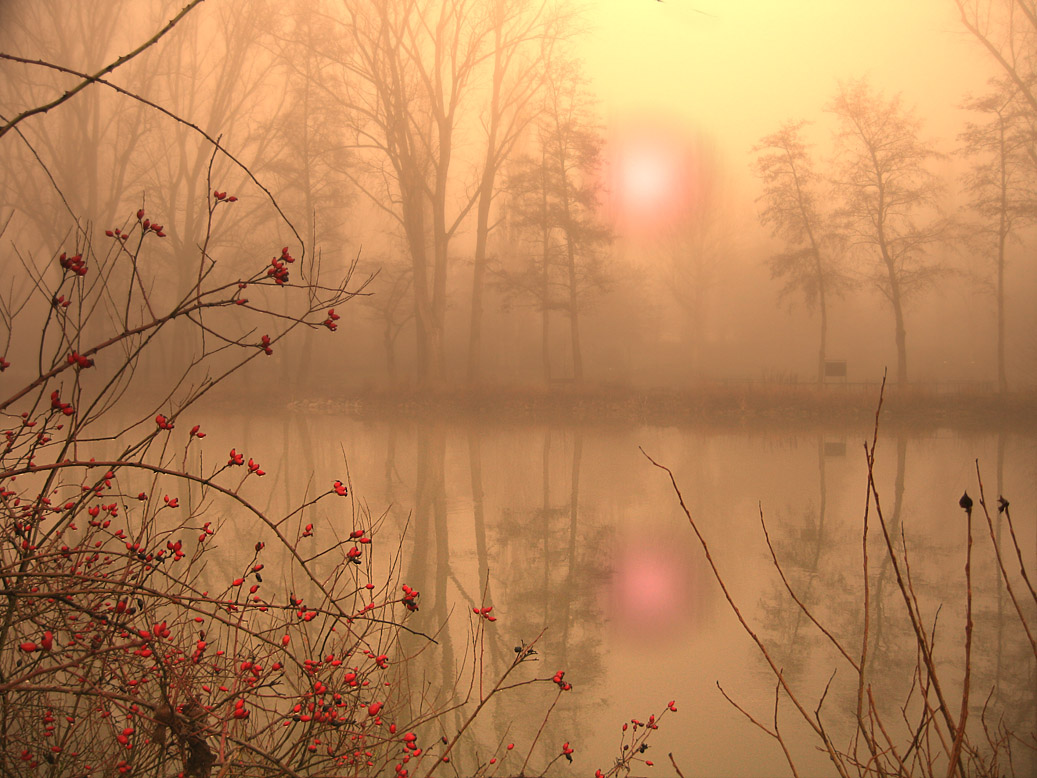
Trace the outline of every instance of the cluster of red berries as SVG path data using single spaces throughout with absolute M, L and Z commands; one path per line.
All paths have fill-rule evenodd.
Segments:
M 420 595 L 420 592 L 403 583 L 402 588 L 404 595 L 401 599 L 401 603 L 410 611 L 417 611 L 419 608 L 417 604 L 417 599 Z
M 79 354 L 77 351 L 73 350 L 66 358 L 68 364 L 75 364 L 81 369 L 92 367 L 94 364 L 94 360 Z
M 282 286 L 289 281 L 289 273 L 287 265 L 295 262 L 295 258 L 290 255 L 287 245 L 282 248 L 280 257 L 274 257 L 271 261 L 271 266 L 267 271 L 267 276 L 272 278 L 277 285 Z
M 71 404 L 62 402 L 60 398 L 59 390 L 54 390 L 51 394 L 51 406 L 53 409 L 60 410 L 63 415 L 68 416 L 74 415 L 75 411 L 74 407 Z
M 83 259 L 81 254 L 77 254 L 70 257 L 63 252 L 59 258 L 59 263 L 62 268 L 66 270 L 70 270 L 80 276 L 85 276 L 87 271 L 86 263 Z
M 490 622 L 495 622 L 497 617 L 490 615 L 493 610 L 493 606 L 487 606 L 485 607 L 473 607 L 473 613 Z

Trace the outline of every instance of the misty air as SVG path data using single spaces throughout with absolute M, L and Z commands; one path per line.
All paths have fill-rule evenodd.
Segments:
M 1037 1 L 1033 0 L 786 0 L 2 0 L 0 29 L 0 774 L 13 777 L 644 778 L 872 777 L 1025 778 L 1037 774 Z

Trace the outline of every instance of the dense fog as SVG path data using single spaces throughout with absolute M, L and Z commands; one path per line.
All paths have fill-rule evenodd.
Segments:
M 189 11 L 162 39 L 68 101 L 17 123 L 0 156 L 8 361 L 21 342 L 13 314 L 56 255 L 91 242 L 95 251 L 141 207 L 165 229 L 138 272 L 155 294 L 186 294 L 198 277 L 201 246 L 217 277 L 233 281 L 287 249 L 333 276 L 353 268 L 351 287 L 360 295 L 336 312 L 335 332 L 320 332 L 270 355 L 293 376 L 286 390 L 318 397 L 353 388 L 588 384 L 621 387 L 683 387 L 705 381 L 870 382 L 878 379 L 1019 391 L 1037 384 L 1035 233 L 1034 25 L 1009 2 L 934 0 L 861 4 L 716 0 L 600 0 L 588 3 L 505 0 L 349 1 L 210 0 Z M 148 39 L 182 8 L 178 2 L 11 0 L 0 5 L 0 120 L 47 103 Z M 212 190 L 238 198 L 229 209 L 210 209 Z M 170 334 L 169 348 L 192 347 Z

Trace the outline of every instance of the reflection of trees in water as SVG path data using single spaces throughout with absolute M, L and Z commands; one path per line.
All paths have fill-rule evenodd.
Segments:
M 827 492 L 824 443 L 819 446 L 820 505 L 807 505 L 798 521 L 779 515 L 766 519 L 774 551 L 796 595 L 856 660 L 860 656 L 864 613 L 860 552 L 863 528 L 856 519 L 848 532 L 826 527 Z M 1037 709 L 1037 666 L 1003 587 L 982 523 L 974 521 L 973 592 L 972 721 L 978 728 L 982 709 L 989 696 L 988 725 L 1002 716 L 1010 731 L 1032 733 Z M 911 529 L 911 517 L 904 512 L 908 439 L 901 434 L 896 440 L 896 465 L 892 501 L 880 503 L 892 543 L 935 640 L 935 655 L 945 693 L 960 694 L 963 661 L 965 595 L 964 568 L 963 528 L 950 524 L 953 546 L 926 530 Z M 911 696 L 908 716 L 918 717 L 919 658 L 916 643 L 873 505 L 869 521 L 869 556 L 872 591 L 865 684 L 872 687 L 879 713 L 887 723 L 902 721 L 905 702 Z M 808 690 L 816 701 L 832 669 L 839 669 L 822 711 L 828 721 L 849 734 L 855 722 L 857 675 L 793 601 L 778 579 L 761 600 L 762 637 L 794 688 Z M 1003 435 L 998 438 L 998 493 L 1001 489 L 1004 449 Z M 965 521 L 956 506 L 947 510 L 947 521 Z M 922 499 L 937 499 L 954 504 L 946 495 L 925 495 Z M 1000 542 L 1001 515 L 995 517 L 995 535 Z
M 416 430 L 413 497 L 402 567 L 403 580 L 422 591 L 419 610 L 407 625 L 435 636 L 438 644 L 430 647 L 421 637 L 403 636 L 400 649 L 404 655 L 424 650 L 424 656 L 405 669 L 409 677 L 398 677 L 399 693 L 413 705 L 412 714 L 450 708 L 469 695 L 473 662 L 485 662 L 484 689 L 488 690 L 515 656 L 513 649 L 547 629 L 537 648 L 537 660 L 520 670 L 514 680 L 551 675 L 558 669 L 567 669 L 566 681 L 588 685 L 601 673 L 600 634 L 587 626 L 601 624 L 596 583 L 607 564 L 608 534 L 589 522 L 579 497 L 584 440 L 579 432 L 561 435 L 545 430 L 541 455 L 541 503 L 533 510 L 515 509 L 511 490 L 503 492 L 503 505 L 488 499 L 484 488 L 483 431 L 476 426 L 465 431 L 468 460 L 467 480 L 448 457 L 448 435 L 444 424 L 421 424 Z M 462 741 L 469 758 L 489 753 L 501 737 L 529 743 L 556 690 L 537 686 L 498 696 Z M 541 739 L 542 747 L 530 765 L 543 764 L 561 741 L 578 737 L 571 709 L 575 695 L 564 695 Z M 492 603 L 501 621 L 487 625 L 485 643 L 472 650 L 470 606 Z M 383 471 L 390 499 L 402 514 L 410 500 L 398 490 L 397 451 L 391 436 Z M 456 732 L 479 699 L 478 677 L 469 701 L 440 718 L 429 738 Z M 448 511 L 448 501 L 464 504 L 461 511 Z M 468 554 L 474 545 L 474 561 Z
M 515 645 L 545 631 L 539 646 L 540 676 L 565 668 L 566 678 L 577 688 L 594 684 L 603 672 L 601 640 L 602 615 L 598 590 L 609 570 L 611 534 L 593 521 L 593 512 L 581 504 L 580 481 L 583 453 L 583 434 L 581 430 L 559 433 L 544 429 L 541 459 L 541 505 L 531 510 L 521 511 L 503 507 L 494 537 L 501 595 L 499 601 L 508 615 L 508 634 L 515 636 Z M 574 716 L 578 696 L 564 695 L 552 720 L 563 740 L 578 739 L 580 719 Z M 542 714 L 535 705 L 518 717 L 513 706 L 502 707 L 500 725 L 516 718 L 527 720 Z M 564 461 L 559 462 L 553 457 L 561 447 Z M 541 603 L 536 612 L 526 604 Z M 557 737 L 545 739 L 553 745 Z
M 448 595 L 448 583 L 454 575 L 450 561 L 446 503 L 446 430 L 442 424 L 422 424 L 417 431 L 414 506 L 408 529 L 410 553 L 403 566 L 404 578 L 422 593 L 419 611 L 409 623 L 414 628 L 435 636 L 438 644 L 425 656 L 437 660 L 414 663 L 420 666 L 421 678 L 408 678 L 412 694 L 407 694 L 407 701 L 421 708 L 411 711 L 415 716 L 429 709 L 440 711 L 453 704 L 460 670 L 455 652 L 454 633 L 449 624 L 451 599 Z M 427 641 L 419 637 L 403 637 L 401 647 L 408 655 L 428 648 Z M 457 709 L 440 719 L 440 726 L 459 728 L 462 720 L 462 710 Z
M 811 610 L 816 609 L 825 595 L 825 582 L 821 581 L 820 560 L 829 538 L 825 533 L 824 519 L 828 504 L 828 485 L 824 472 L 825 449 L 824 439 L 822 435 L 818 439 L 817 463 L 819 487 L 818 504 L 807 503 L 797 521 L 779 514 L 767 524 L 774 549 L 797 596 Z M 825 639 L 810 622 L 805 613 L 790 600 L 783 586 L 779 582 L 776 588 L 764 593 L 760 601 L 760 609 L 763 615 L 766 633 L 773 636 L 771 642 L 777 649 L 776 661 L 788 671 L 790 677 L 801 677 L 809 663 L 811 652 Z
M 1007 728 L 1018 733 L 1037 733 L 1037 660 L 1030 645 L 1022 637 L 1017 614 L 1005 587 L 1005 583 L 998 570 L 994 552 L 990 551 L 984 567 L 982 558 L 975 560 L 973 613 L 974 627 L 974 645 L 990 646 L 992 650 L 976 652 L 973 669 L 974 685 L 981 705 L 989 691 L 991 708 L 1004 716 Z M 1010 575 L 1019 565 L 1010 561 L 1016 557 L 1003 513 L 993 507 L 996 497 L 988 490 L 986 497 L 991 509 L 992 531 Z M 1013 490 L 1013 485 L 1005 483 L 1004 470 L 1007 435 L 1003 431 L 997 435 L 995 473 L 996 495 L 1011 498 L 1004 490 Z M 983 549 L 988 543 L 991 530 L 981 509 L 973 513 L 976 547 Z M 1022 597 L 1020 601 L 1025 616 L 1032 629 L 1037 622 L 1037 603 Z M 1012 579 L 1017 582 L 1013 589 L 1019 597 L 1019 576 Z M 1036 758 L 1031 751 L 1031 762 Z

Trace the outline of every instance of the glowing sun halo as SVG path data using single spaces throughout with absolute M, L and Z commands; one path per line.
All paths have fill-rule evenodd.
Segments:
M 650 208 L 662 204 L 667 198 L 675 193 L 675 172 L 672 160 L 667 160 L 664 149 L 644 144 L 627 152 L 623 160 L 622 181 L 624 196 L 633 205 L 639 208 Z
M 622 124 L 616 129 L 610 144 L 611 194 L 620 231 L 624 233 L 657 234 L 673 223 L 693 196 L 696 174 L 694 141 L 689 131 L 664 120 L 642 120 L 635 123 Z

